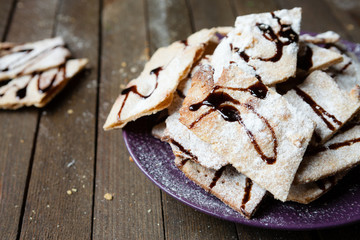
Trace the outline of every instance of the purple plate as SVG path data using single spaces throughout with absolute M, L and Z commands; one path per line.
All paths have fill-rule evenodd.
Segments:
M 204 213 L 226 220 L 251 226 L 276 229 L 299 230 L 306 230 L 333 227 L 355 222 L 360 220 L 360 183 L 359 179 L 360 171 L 359 167 L 353 170 L 336 186 L 328 193 L 319 199 L 310 204 L 305 205 L 289 202 L 284 203 L 273 199 L 269 197 L 263 203 L 256 213 L 254 218 L 250 220 L 246 219 L 239 213 L 233 210 L 218 199 L 205 191 L 191 181 L 175 166 L 173 161 L 174 157 L 169 145 L 155 138 L 150 134 L 150 130 L 154 123 L 154 117 L 146 117 L 138 120 L 127 125 L 123 132 L 125 142 L 130 154 L 138 166 L 144 173 L 149 178 L 160 188 L 173 197 L 182 202 Z M 354 53 L 360 60 L 360 44 L 344 42 L 350 51 Z

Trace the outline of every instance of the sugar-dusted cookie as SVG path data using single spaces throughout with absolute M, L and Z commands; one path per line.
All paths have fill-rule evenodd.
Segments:
M 291 187 L 290 192 L 288 196 L 288 201 L 292 201 L 304 204 L 307 204 L 317 199 L 323 195 L 327 192 L 334 186 L 336 185 L 339 180 L 340 180 L 346 175 L 347 171 L 344 171 L 332 176 L 312 182 L 306 183 L 307 184 L 294 185 Z
M 23 76 L 13 79 L 6 84 L 0 87 L 0 108 L 7 109 L 16 109 L 25 106 L 31 106 L 42 107 L 46 105 L 58 92 L 62 90 L 70 79 L 84 68 L 88 61 L 87 59 L 72 59 L 74 60 L 69 60 L 64 64 L 52 69 Z
M 9 43 L 2 43 L 0 46 L 0 81 L 10 79 L 24 75 L 42 71 L 64 64 L 67 58 L 70 57 L 70 53 L 64 46 L 64 42 L 62 38 L 58 37 L 57 38 L 47 39 L 35 42 L 18 45 Z
M 293 183 L 301 184 L 315 181 L 327 177 L 354 167 L 360 163 L 360 115 L 359 115 L 342 128 L 336 135 L 322 146 L 315 147 L 308 150 L 299 168 Z
M 158 49 L 151 58 L 138 78 L 132 80 L 122 92 L 115 102 L 104 125 L 104 130 L 109 130 L 115 128 L 122 128 L 127 122 L 132 121 L 142 116 L 149 115 L 168 107 L 172 101 L 173 95 L 180 81 L 186 78 L 191 69 L 193 64 L 202 56 L 208 43 L 213 37 L 216 31 L 215 29 L 204 29 L 190 36 L 187 40 L 175 42 L 169 46 Z
M 324 70 L 333 65 L 342 62 L 343 58 L 341 54 L 330 50 L 325 48 L 320 47 L 314 44 L 300 41 L 299 45 L 298 60 L 297 65 L 298 71 L 298 75 L 300 70 L 304 71 L 306 75 L 315 70 Z
M 246 217 L 251 218 L 266 195 L 266 190 L 265 190 L 244 175 L 239 173 L 231 166 L 226 166 L 218 170 L 208 169 L 193 161 L 188 158 L 176 157 L 175 159 L 175 163 L 182 172 L 190 179 L 207 191 L 214 195 L 226 204 Z
M 285 94 L 284 97 L 300 111 L 306 116 L 316 122 L 315 135 L 315 140 L 317 144 L 322 144 L 340 129 L 347 121 L 353 117 L 355 113 L 359 110 L 360 104 L 352 99 L 345 91 L 341 90 L 334 80 L 327 74 L 321 71 L 315 71 L 306 78 L 304 82 Z
M 204 141 L 212 145 L 212 148 L 220 154 L 239 171 L 273 194 L 275 198 L 285 201 L 295 174 L 314 130 L 314 125 L 312 121 L 305 118 L 280 95 L 268 88 L 253 76 L 244 72 L 237 65 L 230 65 L 224 72 L 215 85 L 213 78 L 213 70 L 210 65 L 202 67 L 195 75 L 192 80 L 192 85 L 180 111 L 180 121 Z
M 211 63 L 215 70 L 214 77 L 215 83 L 221 75 L 223 70 L 233 63 L 237 64 L 242 70 L 257 76 L 266 85 L 272 85 L 284 81 L 290 77 L 295 75 L 296 69 L 298 46 L 298 35 L 300 31 L 301 11 L 300 7 L 289 10 L 282 10 L 269 13 L 253 14 L 237 17 L 235 24 L 235 29 L 228 34 L 215 50 Z
M 316 44 L 321 44 L 334 43 L 338 42 L 340 38 L 339 34 L 336 33 L 332 31 L 326 31 L 328 32 L 321 33 L 313 36 L 309 34 L 304 34 L 300 36 L 300 40 L 306 42 Z

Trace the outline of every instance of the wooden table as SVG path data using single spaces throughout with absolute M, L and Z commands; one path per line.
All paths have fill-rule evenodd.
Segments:
M 63 36 L 75 57 L 86 57 L 90 59 L 90 68 L 69 84 L 64 91 L 43 109 L 28 108 L 16 111 L 0 111 L 0 239 L 293 239 L 344 239 L 359 238 L 360 223 L 329 230 L 302 232 L 281 231 L 258 229 L 217 219 L 198 212 L 180 203 L 160 190 L 143 175 L 133 162 L 129 161 L 129 155 L 124 145 L 121 131 L 103 132 L 102 127 L 113 102 L 126 83 L 139 74 L 150 54 L 160 47 L 187 36 L 193 32 L 205 27 L 232 25 L 237 15 L 301 6 L 303 10 L 302 30 L 316 32 L 334 30 L 350 41 L 360 42 L 360 4 L 358 0 L 339 1 L 335 0 L 308 0 L 296 1 L 278 0 L 244 1 L 226 0 L 220 1 L 210 0 L 35 0 L 0 0 L 0 36 L 2 41 L 26 42 L 56 36 Z M 112 201 L 104 200 L 104 193 L 115 194 Z

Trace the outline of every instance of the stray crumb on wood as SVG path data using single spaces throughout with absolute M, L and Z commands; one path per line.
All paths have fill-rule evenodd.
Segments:
M 137 69 L 136 67 L 131 67 L 130 71 L 133 73 L 136 73 Z
M 132 157 L 130 155 L 129 157 L 129 161 L 133 162 L 134 161 Z
M 126 67 L 127 65 L 127 63 L 123 61 L 121 64 L 122 67 Z
M 74 113 L 75 112 L 71 109 L 68 109 L 67 112 L 69 115 Z
M 65 166 L 68 168 L 69 168 L 75 164 L 75 159 L 74 159 Z
M 113 199 L 113 195 L 109 193 L 106 193 L 104 196 L 105 199 L 109 201 L 111 201 Z
M 351 31 L 354 30 L 354 25 L 352 24 L 347 24 L 347 27 L 346 25 L 347 30 Z
M 72 188 L 71 191 L 75 193 L 76 191 L 77 193 L 77 189 L 76 188 Z
M 71 190 L 67 190 L 67 194 L 70 195 L 72 194 L 72 191 Z
M 153 210 L 149 209 L 147 211 L 148 213 L 152 213 L 150 212 Z
M 20 139 L 20 143 L 24 143 L 24 140 L 22 139 Z

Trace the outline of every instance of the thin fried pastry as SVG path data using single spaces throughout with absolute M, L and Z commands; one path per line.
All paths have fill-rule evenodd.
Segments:
M 299 113 L 281 96 L 258 81 L 257 78 L 244 72 L 234 64 L 224 70 L 223 74 L 215 85 L 213 78 L 213 70 L 210 65 L 202 67 L 195 75 L 192 80 L 192 86 L 180 111 L 180 121 L 204 141 L 212 145 L 213 149 L 222 155 L 240 172 L 251 178 L 255 182 L 270 192 L 278 199 L 285 201 L 295 174 L 314 130 L 314 125 L 312 121 L 306 119 Z
M 289 10 L 282 10 L 269 13 L 253 14 L 237 17 L 235 24 L 235 29 L 229 33 L 225 39 L 219 44 L 214 53 L 211 64 L 215 70 L 214 77 L 215 83 L 221 75 L 224 68 L 226 68 L 234 61 L 243 71 L 251 73 L 259 78 L 266 85 L 273 85 L 286 80 L 290 77 L 295 75 L 298 49 L 298 35 L 300 31 L 301 11 L 300 7 Z
M 64 46 L 64 42 L 62 38 L 58 37 L 57 38 L 47 39 L 35 42 L 18 45 L 10 43 L 2 43 L 0 46 L 0 80 L 6 80 L 21 76 L 26 75 L 56 67 L 65 63 L 66 59 L 70 57 L 70 52 Z
M 182 172 L 190 179 L 205 190 L 214 195 L 230 207 L 248 218 L 251 218 L 266 195 L 266 191 L 258 185 L 242 174 L 238 173 L 232 166 L 226 166 L 216 171 L 217 170 L 208 169 L 193 161 L 188 158 L 176 157 L 175 159 L 175 163 Z
M 353 117 L 360 108 L 360 104 L 352 99 L 345 91 L 341 90 L 334 80 L 327 74 L 321 71 L 315 71 L 306 78 L 304 82 L 285 94 L 284 97 L 301 112 L 310 119 L 316 122 L 315 135 L 315 144 L 322 144 L 330 138 L 334 134 L 349 120 Z
M 52 98 L 64 88 L 68 81 L 84 68 L 88 61 L 87 59 L 72 59 L 74 60 L 69 60 L 64 64 L 58 67 L 41 72 L 35 73 L 31 75 L 27 75 L 13 79 L 0 88 L 0 108 L 7 109 L 17 109 L 21 107 L 28 106 L 44 107 Z
M 360 115 L 359 115 L 342 128 L 340 132 L 322 146 L 319 146 L 308 150 L 299 168 L 294 180 L 294 184 L 302 184 L 316 181 L 325 177 L 334 175 L 338 173 L 352 168 L 360 163 Z

